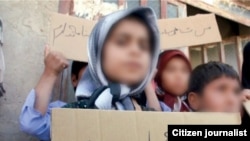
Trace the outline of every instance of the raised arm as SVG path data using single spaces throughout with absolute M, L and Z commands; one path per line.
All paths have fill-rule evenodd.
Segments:
M 35 89 L 32 89 L 28 96 L 27 97 L 22 109 L 19 119 L 20 125 L 20 129 L 24 132 L 29 134 L 35 136 L 41 140 L 50 140 L 51 110 L 53 108 L 57 108 L 61 107 L 65 105 L 65 103 L 58 101 L 51 103 L 50 104 L 52 90 L 55 82 L 59 73 L 65 68 L 69 65 L 66 59 L 60 54 L 55 52 L 50 52 L 46 47 L 45 54 L 45 68 L 43 73 Z
M 35 103 L 34 108 L 38 111 L 43 115 L 47 112 L 48 106 L 51 99 L 51 96 L 52 90 L 57 78 L 61 71 L 68 67 L 68 62 L 63 56 L 63 55 L 57 52 L 54 52 L 50 51 L 48 47 L 46 47 L 45 52 L 45 58 L 44 62 L 45 64 L 45 68 L 43 73 L 36 87 L 35 88 L 35 94 L 36 92 L 35 99 Z

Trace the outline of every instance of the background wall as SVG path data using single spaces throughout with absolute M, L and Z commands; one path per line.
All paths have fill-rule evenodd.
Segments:
M 40 75 L 43 70 L 43 51 L 48 31 L 48 16 L 45 12 L 51 11 L 58 12 L 58 0 L 46 1 L 38 0 L 30 0 L 26 1 L 18 0 L 4 1 L 0 0 L 0 17 L 2 18 L 4 25 L 4 45 L 3 50 L 5 55 L 6 65 L 6 71 L 5 75 L 4 86 L 7 92 L 4 96 L 0 98 L 0 141 L 35 141 L 37 140 L 20 132 L 19 129 L 18 119 L 20 112 L 22 106 L 26 97 L 30 90 L 34 87 L 38 80 Z

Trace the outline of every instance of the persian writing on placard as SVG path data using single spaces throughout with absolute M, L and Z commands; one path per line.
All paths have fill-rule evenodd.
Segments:
M 89 35 L 84 32 L 85 27 L 83 26 L 85 25 L 83 25 L 79 27 L 76 26 L 72 24 L 68 24 L 66 21 L 65 23 L 61 24 L 56 27 L 54 27 L 53 32 L 53 46 L 55 43 L 56 39 L 62 36 L 68 38 L 73 38 L 77 36 L 88 37 Z
M 211 30 L 212 27 L 210 26 L 206 26 L 206 27 L 201 28 L 203 29 L 193 29 L 188 27 L 186 28 L 178 28 L 176 27 L 171 30 L 167 30 L 165 29 L 160 33 L 163 34 L 170 36 L 174 36 L 178 34 L 188 34 L 189 36 L 193 36 L 198 37 L 205 36 L 206 32 L 207 34 L 209 30 Z

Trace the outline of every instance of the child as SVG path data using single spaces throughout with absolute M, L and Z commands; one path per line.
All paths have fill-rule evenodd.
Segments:
M 49 50 L 46 46 L 45 64 L 45 68 L 44 72 L 41 77 L 40 80 L 35 89 L 31 90 L 24 104 L 21 112 L 20 119 L 21 130 L 22 130 L 27 133 L 37 136 L 39 139 L 44 140 L 48 140 L 48 138 L 50 130 L 50 118 L 51 110 L 52 108 L 56 108 L 64 106 L 67 103 L 65 103 L 61 101 L 57 101 L 50 103 L 49 104 L 50 100 L 53 86 L 60 72 L 68 66 L 68 62 L 67 61 L 60 53 L 49 51 Z M 76 89 L 77 84 L 87 66 L 87 63 L 74 61 L 72 64 L 71 77 L 73 88 Z M 44 105 L 44 106 L 47 110 L 43 110 L 47 113 L 42 113 L 42 112 L 35 108 L 35 102 L 43 102 L 48 105 Z
M 107 110 L 111 109 L 124 110 L 135 110 L 135 104 L 145 107 L 146 102 L 141 99 L 141 94 L 151 79 L 155 68 L 159 50 L 158 45 L 158 40 L 159 38 L 155 15 L 150 8 L 137 8 L 139 9 L 128 10 L 117 12 L 107 16 L 100 20 L 95 27 L 90 37 L 90 41 L 88 46 L 89 54 L 89 65 L 87 70 L 80 82 L 75 93 L 77 97 L 90 97 L 93 92 L 97 89 L 103 89 L 100 95 L 95 102 L 95 106 L 99 109 Z
M 229 65 L 218 62 L 208 62 L 210 63 L 200 65 L 194 69 L 191 75 L 190 83 L 189 84 L 188 103 L 190 107 L 193 111 L 212 112 L 239 112 L 241 103 L 240 99 L 241 97 L 241 91 L 240 80 L 238 75 L 236 71 Z
M 158 71 L 155 78 L 155 81 L 158 87 L 157 93 L 159 97 L 160 101 L 164 102 L 171 110 L 171 111 L 178 112 L 189 111 L 189 109 L 187 105 L 181 100 L 181 96 L 182 96 L 186 93 L 188 85 L 189 76 L 191 72 L 191 65 L 189 61 L 186 57 L 181 51 L 177 50 L 169 50 L 161 53 L 159 59 L 158 65 L 157 67 Z
M 78 83 L 83 75 L 84 72 L 88 64 L 89 63 L 85 62 L 73 61 L 72 64 L 71 75 L 71 79 L 74 90 L 75 92 L 76 90 L 76 86 L 77 88 Z
M 76 98 L 79 99 L 91 97 L 92 93 L 101 89 L 99 97 L 95 100 L 95 107 L 102 109 L 135 110 L 141 107 L 145 107 L 145 101 L 142 101 L 141 94 L 151 79 L 156 65 L 159 50 L 158 43 L 159 35 L 156 21 L 156 17 L 152 9 L 139 7 L 135 9 L 120 11 L 107 16 L 100 20 L 94 28 L 90 36 L 88 45 L 89 63 L 85 72 L 76 89 Z M 33 124 L 29 122 L 32 125 L 26 127 L 24 131 L 37 136 L 44 140 L 50 140 L 50 114 L 45 114 L 47 110 L 46 101 L 49 99 L 43 97 L 38 90 L 42 91 L 44 89 L 36 89 L 36 95 L 35 106 L 29 105 L 33 112 L 38 112 L 37 117 L 46 116 L 49 118 L 43 123 L 39 123 Z M 36 128 L 38 126 L 45 126 L 41 130 Z M 52 68 L 56 73 L 60 71 L 59 69 Z M 66 63 L 61 63 L 61 69 L 62 69 Z M 155 105 L 159 107 L 159 101 Z M 41 88 L 46 87 L 44 83 Z M 50 77 L 47 81 L 52 81 Z M 150 94 L 145 94 L 147 98 Z M 49 94 L 48 90 L 45 94 Z M 21 125 L 28 125 L 21 123 Z

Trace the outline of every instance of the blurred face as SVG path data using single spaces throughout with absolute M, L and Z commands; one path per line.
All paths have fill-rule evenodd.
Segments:
M 104 46 L 102 54 L 102 65 L 103 71 L 107 78 L 112 81 L 125 84 L 131 86 L 136 85 L 142 81 L 146 76 L 150 66 L 151 61 L 150 40 L 149 33 L 147 27 L 140 22 L 133 18 L 129 18 L 121 21 L 117 24 L 111 32 Z
M 213 81 L 206 85 L 206 86 L 203 92 L 199 98 L 197 95 L 197 102 L 196 106 L 194 106 L 198 111 L 217 112 L 240 112 L 240 94 L 241 90 L 239 82 L 237 80 L 227 77 L 224 76 L 220 78 Z
M 188 81 L 190 76 L 190 72 L 188 64 L 180 57 L 174 57 L 167 63 L 162 74 L 162 85 L 163 89 L 172 94 L 179 96 L 183 95 L 187 90 L 188 86 Z

